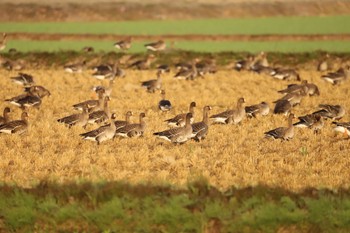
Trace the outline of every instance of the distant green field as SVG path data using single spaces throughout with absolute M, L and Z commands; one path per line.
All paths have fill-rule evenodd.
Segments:
M 222 34 L 250 34 L 254 35 L 267 34 L 329 34 L 350 33 L 350 16 L 325 16 L 323 17 L 316 16 L 312 17 L 278 17 L 256 18 L 232 19 L 212 19 L 190 20 L 178 20 L 174 21 L 170 20 L 146 21 L 108 22 L 60 22 L 26 23 L 17 23 L 13 22 L 7 23 L 0 23 L 0 32 L 9 32 L 48 33 L 101 34 L 138 35 L 153 35 L 172 34 L 176 35 L 191 34 L 215 35 Z
M 253 53 L 261 51 L 280 52 L 309 52 L 321 50 L 332 52 L 350 52 L 350 44 L 343 41 L 284 41 L 280 42 L 276 41 L 260 42 L 247 42 L 211 41 L 179 41 L 175 43 L 175 48 L 183 50 L 198 52 L 246 52 L 251 52 Z M 11 48 L 15 48 L 21 52 L 33 52 L 35 51 L 40 52 L 44 51 L 51 52 L 65 51 L 70 50 L 77 51 L 81 50 L 84 46 L 93 46 L 96 52 L 102 52 L 117 51 L 113 46 L 113 41 L 33 41 L 11 40 L 8 44 L 7 49 L 3 52 L 7 52 Z M 138 53 L 146 51 L 143 45 L 146 42 L 135 42 L 130 50 L 131 53 Z

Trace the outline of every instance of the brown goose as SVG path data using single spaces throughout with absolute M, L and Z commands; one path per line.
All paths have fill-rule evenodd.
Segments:
M 199 122 L 192 124 L 192 137 L 194 140 L 200 142 L 198 141 L 204 140 L 208 132 L 209 121 L 208 116 L 210 110 L 212 109 L 211 106 L 205 106 L 203 109 L 203 120 L 200 122 Z
M 146 81 L 141 82 L 141 86 L 147 89 L 148 92 L 152 92 L 153 94 L 156 90 L 160 90 L 162 85 L 161 71 L 157 71 L 157 79 L 154 79 Z
M 28 93 L 32 93 L 30 94 L 36 95 L 40 98 L 42 99 L 43 98 L 47 96 L 50 96 L 51 95 L 50 91 L 45 88 L 46 87 L 36 85 L 36 86 L 25 87 L 24 91 Z
M 94 52 L 94 48 L 90 46 L 84 46 L 82 49 L 83 52 L 89 53 Z
M 272 77 L 281 80 L 295 80 L 300 81 L 300 75 L 293 69 L 289 69 L 275 68 L 270 74 Z
M 328 82 L 332 83 L 334 85 L 339 84 L 349 79 L 350 77 L 350 66 L 348 65 L 344 68 L 340 68 L 338 71 L 329 73 L 325 75 L 322 75 L 321 78 Z
M 315 84 L 311 83 L 307 83 L 309 82 L 306 80 L 302 80 L 301 84 L 291 84 L 286 87 L 288 88 L 279 91 L 277 92 L 284 94 L 288 94 L 293 93 L 300 92 L 304 89 L 304 85 L 307 89 L 306 90 L 306 94 L 308 94 L 310 96 L 316 95 L 320 95 L 319 89 L 318 88 Z
M 15 77 L 11 77 L 11 79 L 14 83 L 24 86 L 33 86 L 31 85 L 35 84 L 34 80 L 32 75 L 27 74 L 23 73 L 18 73 L 18 76 Z
M 106 86 L 96 86 L 92 87 L 92 91 L 93 91 L 97 94 L 99 93 L 97 92 L 104 91 L 104 95 L 110 97 L 111 94 L 113 90 L 113 86 L 115 81 L 113 80 L 115 79 L 110 79 L 109 81 L 109 85 L 105 87 Z
M 196 64 L 198 60 L 196 59 L 194 59 L 191 63 L 191 68 L 189 69 L 181 69 L 179 72 L 175 74 L 174 78 L 184 80 L 194 80 L 198 75 L 198 71 L 196 65 Z
M 116 125 L 112 123 L 112 124 L 105 125 L 93 130 L 79 135 L 81 136 L 86 140 L 96 141 L 98 146 L 101 142 L 112 139 L 115 137 L 116 129 Z M 111 116 L 110 121 L 113 122 L 113 121 L 116 117 L 116 114 L 113 113 Z
M 334 120 L 340 120 L 345 114 L 345 110 L 342 106 L 338 105 L 320 104 L 318 107 L 322 109 L 313 113 L 313 114 L 317 114 L 321 116 L 321 117 L 328 118 Z
M 28 92 L 30 93 L 23 94 L 9 99 L 5 99 L 5 101 L 9 102 L 9 103 L 21 108 L 22 109 L 33 107 L 39 108 L 42 102 L 41 98 L 39 97 L 37 93 L 32 94 L 34 93 Z
M 317 66 L 317 71 L 324 72 L 322 71 L 326 71 L 330 69 L 329 58 L 330 57 L 328 53 L 327 53 L 324 59 L 319 62 Z
M 292 107 L 291 103 L 287 100 L 280 100 L 275 103 L 274 112 L 274 114 L 282 114 L 287 116 L 290 112 L 292 108 Z
M 238 71 L 247 70 L 249 70 L 251 66 L 252 65 L 254 60 L 254 56 L 250 55 L 245 59 L 241 60 L 239 60 L 237 61 L 234 66 L 234 69 Z
M 0 43 L 0 51 L 4 50 L 6 48 L 7 40 L 7 34 L 5 33 L 3 33 L 3 38 L 1 42 Z
M 155 55 L 151 54 L 150 54 L 144 59 L 138 60 L 129 65 L 128 68 L 137 68 L 139 70 L 145 70 L 149 69 L 152 63 L 156 58 Z
M 3 111 L 3 116 L 0 116 L 0 126 L 1 126 L 9 122 L 9 114 L 11 111 L 9 107 L 5 107 Z
M 228 110 L 218 114 L 214 115 L 213 115 L 209 118 L 212 118 L 214 122 L 215 123 L 228 124 L 232 123 L 237 124 L 241 122 L 244 118 L 246 114 L 245 107 L 244 108 L 245 99 L 241 97 L 241 98 L 238 99 L 236 109 L 232 110 Z
M 120 50 L 124 50 L 125 51 L 131 48 L 131 45 L 132 37 L 127 37 L 126 39 L 118 41 L 119 42 L 114 43 L 114 47 Z
M 70 129 L 73 126 L 80 126 L 84 128 L 86 128 L 86 126 L 88 122 L 89 115 L 87 106 L 83 108 L 83 112 L 81 113 L 70 115 L 57 120 L 58 122 L 66 124 Z
M 85 60 L 82 62 L 71 64 L 69 64 L 64 66 L 64 70 L 69 73 L 82 73 L 82 72 L 86 65 L 86 61 Z
M 170 101 L 165 98 L 165 90 L 161 90 L 162 99 L 159 101 L 158 106 L 159 109 L 164 112 L 169 111 L 172 109 L 172 105 Z
M 173 127 L 183 127 L 185 125 L 186 121 L 186 119 L 187 113 L 182 113 L 184 114 L 179 114 L 176 116 L 170 119 L 165 120 L 166 123 L 167 121 L 168 126 Z M 189 113 L 191 113 L 192 118 L 190 119 L 190 123 L 193 123 L 194 119 L 194 108 L 196 107 L 196 103 L 195 102 L 191 102 L 189 108 Z
M 145 116 L 145 113 L 141 113 L 139 117 L 139 123 L 133 124 L 128 124 L 125 126 L 116 130 L 116 134 L 117 136 L 126 137 L 130 137 L 128 138 L 134 137 L 138 137 L 143 136 L 143 134 L 146 128 L 146 124 L 144 120 Z
M 306 86 L 302 86 L 302 89 L 298 92 L 289 93 L 284 96 L 281 98 L 273 102 L 273 103 L 277 103 L 279 101 L 285 100 L 289 101 L 289 102 L 292 106 L 296 106 L 296 105 L 300 104 L 300 103 L 304 96 L 305 97 L 307 92 L 307 88 Z
M 101 109 L 102 109 L 104 101 L 105 91 L 103 90 L 99 90 L 98 93 L 98 100 L 89 100 L 73 105 L 73 108 L 77 110 L 83 110 L 84 107 L 87 107 L 90 112 L 93 108 L 94 110 Z
M 269 114 L 270 108 L 268 103 L 266 102 L 262 102 L 260 103 L 255 105 L 247 106 L 245 108 L 246 113 L 248 117 L 252 118 L 253 116 L 254 118 L 258 115 L 260 115 L 265 116 Z
M 193 130 L 190 122 L 191 120 L 192 117 L 193 119 L 192 113 L 187 113 L 186 116 L 185 124 L 184 126 L 163 131 L 154 133 L 152 134 L 154 135 L 165 140 L 169 141 L 173 143 L 183 143 L 191 139 Z
M 133 114 L 131 111 L 128 111 L 125 115 L 125 120 L 120 120 L 114 121 L 115 127 L 116 125 L 116 130 L 117 130 L 129 124 L 130 124 L 130 119 Z
M 107 95 L 104 99 L 104 102 L 103 109 L 101 110 L 94 111 L 89 114 L 88 122 L 89 124 L 102 123 L 106 122 L 110 117 L 110 113 L 108 105 L 108 103 L 110 100 L 110 99 Z
M 120 68 L 119 65 L 119 61 L 116 61 L 113 66 L 109 65 L 102 65 L 95 67 L 95 73 L 92 74 L 93 77 L 100 80 L 110 79 L 114 79 L 117 77 L 121 77 L 121 78 L 125 77 L 125 71 Z
M 350 138 L 350 122 L 333 122 L 331 123 L 336 125 L 336 128 L 335 126 L 334 131 L 344 134 L 346 137 Z
M 294 129 L 293 122 L 294 114 L 291 113 L 288 118 L 288 127 L 280 127 L 270 131 L 264 133 L 266 138 L 272 138 L 276 139 L 289 140 L 293 138 L 294 136 Z
M 299 121 L 299 122 L 293 124 L 295 127 L 300 128 L 307 128 L 314 129 L 314 132 L 317 133 L 323 128 L 324 124 L 323 118 L 318 114 L 310 114 L 306 115 L 298 117 Z
M 7 123 L 0 126 L 0 133 L 13 134 L 22 134 L 28 131 L 28 116 L 27 112 L 23 112 L 21 116 L 21 120 L 19 120 L 11 121 Z
M 165 50 L 166 48 L 166 44 L 163 40 L 159 40 L 159 41 L 151 43 L 150 43 L 143 45 L 148 49 L 146 50 L 152 51 L 156 51 L 156 52 Z

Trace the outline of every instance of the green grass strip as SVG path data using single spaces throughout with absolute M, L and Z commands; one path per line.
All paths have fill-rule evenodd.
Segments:
M 343 41 L 281 41 L 255 42 L 219 41 L 178 41 L 174 46 L 178 49 L 189 51 L 200 52 L 250 52 L 254 53 L 262 51 L 292 53 L 309 52 L 318 51 L 341 52 L 350 52 L 350 43 Z M 73 51 L 80 51 L 85 46 L 93 46 L 96 52 L 104 52 L 117 51 L 113 46 L 113 41 L 35 41 L 11 40 L 8 44 L 7 49 L 3 52 L 7 52 L 11 48 L 15 48 L 21 52 L 29 52 L 40 51 L 55 52 L 72 50 Z M 147 51 L 143 45 L 146 41 L 144 42 L 135 42 L 129 52 L 132 53 L 139 53 Z
M 229 34 L 245 34 L 249 35 L 272 34 L 329 34 L 350 33 L 350 15 L 342 16 L 319 16 L 297 17 L 277 17 L 255 18 L 219 19 L 178 20 L 136 21 L 106 22 L 38 22 L 34 23 L 6 22 L 0 23 L 0 32 L 54 33 L 65 33 L 82 34 L 86 33 L 93 34 L 107 34 L 130 35 L 156 35 L 171 34 L 175 35 L 194 34 L 210 35 Z

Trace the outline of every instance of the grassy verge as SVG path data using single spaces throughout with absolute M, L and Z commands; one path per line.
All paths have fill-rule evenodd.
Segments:
M 348 25 L 350 21 L 350 16 L 328 16 L 320 17 L 316 16 L 308 17 L 270 17 L 262 18 L 224 19 L 177 20 L 139 21 L 105 22 L 52 22 L 30 23 L 18 23 L 14 22 L 4 23 L 0 23 L 0 32 L 19 32 L 42 33 L 67 33 L 82 34 L 86 33 L 97 34 L 139 35 L 153 35 L 174 34 L 178 35 L 185 34 L 201 34 L 205 35 L 232 34 L 249 34 L 253 35 L 268 34 L 325 34 L 350 33 Z
M 177 41 L 174 46 L 177 49 L 189 51 L 214 53 L 221 52 L 250 52 L 254 53 L 262 51 L 271 52 L 293 53 L 310 52 L 321 50 L 331 52 L 350 52 L 350 43 L 346 43 L 343 41 L 276 41 L 256 42 L 242 41 L 244 42 L 230 41 Z M 6 52 L 12 47 L 21 52 L 55 52 L 71 50 L 74 51 L 80 51 L 85 46 L 91 46 L 98 52 L 106 52 L 117 51 L 113 46 L 114 41 L 91 41 L 87 40 L 81 41 L 36 41 L 10 40 L 7 47 Z M 146 52 L 144 45 L 148 41 L 143 42 L 134 42 L 129 52 L 132 53 L 137 53 Z
M 350 228 L 350 191 L 339 191 L 335 193 L 323 190 L 310 190 L 298 195 L 282 190 L 259 187 L 242 189 L 238 190 L 233 188 L 225 192 L 221 192 L 210 186 L 204 181 L 200 181 L 189 184 L 187 189 L 179 190 L 169 186 L 153 186 L 143 185 L 133 186 L 123 183 L 105 183 L 93 184 L 89 183 L 62 185 L 44 183 L 32 189 L 23 189 L 16 187 L 0 186 L 0 229 L 5 231 L 28 232 L 50 232 L 54 231 L 65 232 L 274 232 L 278 231 L 289 232 L 348 232 Z

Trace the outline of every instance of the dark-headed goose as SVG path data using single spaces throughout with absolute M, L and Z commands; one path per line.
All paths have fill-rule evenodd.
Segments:
M 167 130 L 159 132 L 154 133 L 153 135 L 154 135 L 165 140 L 169 141 L 173 143 L 183 143 L 190 139 L 192 136 L 192 131 L 193 133 L 192 127 L 190 122 L 191 120 L 192 117 L 193 119 L 192 113 L 187 113 L 186 116 L 185 125 L 182 127 L 174 128 Z
M 293 122 L 294 114 L 291 113 L 288 118 L 288 127 L 280 127 L 264 133 L 265 135 L 265 137 L 270 138 L 278 139 L 289 140 L 293 138 L 294 136 L 294 129 Z
M 165 90 L 161 90 L 161 93 L 162 99 L 159 101 L 158 106 L 159 109 L 164 112 L 167 111 L 171 110 L 172 106 L 171 102 L 165 98 Z
M 245 99 L 243 98 L 239 98 L 237 102 L 237 106 L 236 109 L 224 111 L 224 112 L 214 115 L 213 115 L 209 118 L 212 118 L 215 124 L 216 123 L 228 124 L 232 123 L 237 124 L 241 122 L 244 118 L 246 114 L 245 107 L 244 108 Z
M 182 113 L 184 114 L 179 114 L 176 116 L 172 118 L 165 120 L 166 123 L 167 121 L 168 126 L 173 127 L 183 127 L 185 125 L 186 121 L 186 119 L 187 113 Z M 190 119 L 190 123 L 193 123 L 194 119 L 194 108 L 196 107 L 196 103 L 195 102 L 191 102 L 189 108 L 189 113 L 191 113 L 192 118 Z
M 268 103 L 266 102 L 262 102 L 260 103 L 255 105 L 247 106 L 245 108 L 246 113 L 248 117 L 257 117 L 255 116 L 260 115 L 265 116 L 269 114 L 270 108 Z
M 146 126 L 146 122 L 144 121 L 145 115 L 145 113 L 141 113 L 139 117 L 139 123 L 133 124 L 129 124 L 123 127 L 116 130 L 116 135 L 119 136 L 132 138 L 130 137 L 138 137 L 143 136 Z
M 27 131 L 28 129 L 28 116 L 27 112 L 23 112 L 21 116 L 21 120 L 19 120 L 11 121 L 7 123 L 0 126 L 0 133 L 13 134 L 21 134 Z
M 209 106 L 205 106 L 203 109 L 203 119 L 201 122 L 197 122 L 192 124 L 192 137 L 195 141 L 199 141 L 204 140 L 208 132 L 209 121 L 208 116 L 209 112 L 212 108 Z

